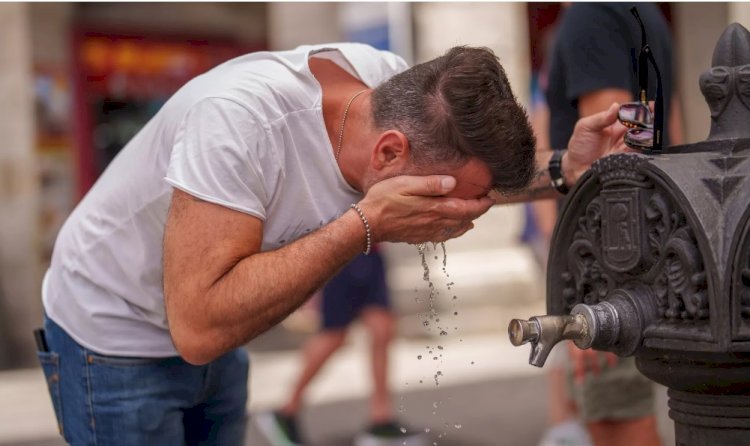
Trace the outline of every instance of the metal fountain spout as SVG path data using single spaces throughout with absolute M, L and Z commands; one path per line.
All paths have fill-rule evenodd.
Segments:
M 543 367 L 550 353 L 557 343 L 563 340 L 571 340 L 580 348 L 584 349 L 591 346 L 591 331 L 588 321 L 581 313 L 561 316 L 538 316 L 532 317 L 528 320 L 514 319 L 509 323 L 508 331 L 511 343 L 515 346 L 520 346 L 530 341 L 532 347 L 529 362 L 532 366 Z
M 530 342 L 532 347 L 529 362 L 532 366 L 542 367 L 554 346 L 562 340 L 571 340 L 580 349 L 594 348 L 600 350 L 611 351 L 621 356 L 627 356 L 633 353 L 641 343 L 643 337 L 642 330 L 652 322 L 656 313 L 650 293 L 642 287 L 637 285 L 624 287 L 612 291 L 605 300 L 593 305 L 578 304 L 573 307 L 569 315 L 556 315 L 534 316 L 528 320 L 514 319 L 509 323 L 508 332 L 511 343 L 516 347 Z

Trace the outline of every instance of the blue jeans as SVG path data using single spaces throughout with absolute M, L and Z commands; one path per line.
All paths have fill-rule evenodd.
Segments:
M 61 434 L 67 442 L 73 445 L 210 445 L 242 445 L 244 441 L 246 420 L 247 383 L 249 368 L 248 354 L 244 349 L 237 349 L 204 366 L 194 366 L 177 357 L 155 358 L 114 357 L 97 354 L 79 345 L 56 323 L 45 317 L 45 329 L 48 352 L 37 352 L 47 381 Z

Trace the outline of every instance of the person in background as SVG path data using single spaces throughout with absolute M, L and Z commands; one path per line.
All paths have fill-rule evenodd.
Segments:
M 521 240 L 529 245 L 544 275 L 546 275 L 546 270 L 550 245 L 554 228 L 557 218 L 557 198 L 551 198 L 531 201 L 525 205 L 526 224 L 521 236 Z M 546 90 L 547 80 L 546 64 L 542 69 L 533 75 L 531 85 L 531 104 L 529 108 L 529 118 L 537 143 L 536 151 L 551 153 L 551 148 L 549 142 L 549 111 L 544 94 Z M 542 39 L 546 41 L 551 39 Z
M 408 431 L 394 416 L 392 401 L 388 386 L 388 351 L 394 336 L 396 321 L 391 308 L 383 258 L 376 246 L 369 256 L 359 255 L 329 282 L 322 290 L 321 309 L 321 330 L 310 338 L 303 347 L 303 367 L 285 404 L 275 411 L 262 413 L 255 418 L 261 431 L 273 446 L 298 445 L 308 444 L 299 427 L 299 415 L 307 387 L 331 356 L 344 345 L 348 330 L 356 318 L 360 320 L 369 333 L 370 340 L 372 391 L 369 404 L 369 428 L 357 438 L 359 442 L 383 440 L 409 440 L 418 435 Z
M 549 67 L 549 81 L 546 95 L 550 113 L 549 141 L 553 149 L 564 148 L 579 119 L 605 110 L 614 102 L 633 102 L 638 89 L 638 78 L 635 64 L 641 45 L 641 29 L 630 11 L 631 3 L 574 3 L 566 9 L 558 26 Z M 660 444 L 654 413 L 653 384 L 638 372 L 633 358 L 620 359 L 609 353 L 579 350 L 571 346 L 566 371 L 569 393 L 596 446 L 624 446 L 629 445 L 652 446 Z M 672 48 L 669 26 L 655 4 L 641 3 L 636 6 L 646 29 L 648 40 L 661 72 L 668 126 L 665 130 L 664 146 L 680 143 L 679 109 L 676 105 L 672 64 Z M 654 92 L 656 88 L 656 75 L 650 66 L 649 91 Z
M 548 427 L 538 446 L 591 446 L 591 439 L 579 419 L 574 401 L 570 398 L 565 377 L 565 365 L 568 352 L 558 347 L 552 351 L 545 367 L 548 385 L 547 401 L 548 407 Z M 542 277 L 546 278 L 548 257 L 558 213 L 558 199 L 536 200 L 526 204 L 527 227 L 532 227 L 533 231 L 525 230 L 523 240 L 529 244 L 540 266 Z M 532 99 L 529 114 L 532 127 L 537 140 L 537 151 L 551 151 L 549 140 L 549 111 L 544 94 L 547 88 L 547 64 L 543 64 L 542 68 L 532 81 Z M 547 44 L 547 56 L 551 47 L 551 33 L 547 33 L 550 38 L 542 40 Z

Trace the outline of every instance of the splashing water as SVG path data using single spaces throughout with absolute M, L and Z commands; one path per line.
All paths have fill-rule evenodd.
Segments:
M 423 273 L 423 280 L 427 285 L 429 292 L 427 301 L 428 305 L 428 311 L 418 315 L 423 325 L 430 332 L 435 329 L 440 337 L 449 336 L 450 327 L 443 326 L 436 305 L 436 300 L 441 293 L 432 281 L 430 275 L 430 268 L 427 255 L 432 254 L 435 261 L 440 260 L 437 251 L 437 243 L 433 243 L 431 253 L 426 243 L 414 245 L 420 257 Z M 456 309 L 458 297 L 453 290 L 455 282 L 450 280 L 450 276 L 447 270 L 447 251 L 444 243 L 440 243 L 442 254 L 442 271 L 446 280 L 445 285 L 451 297 L 453 318 L 459 315 Z M 424 347 L 429 355 L 440 369 L 443 363 L 443 354 L 447 348 L 443 345 L 429 346 Z M 444 426 L 437 439 L 447 438 L 451 425 L 456 429 L 461 429 L 461 424 L 455 423 L 449 423 L 443 418 Z M 439 387 L 444 376 L 442 370 L 438 369 L 433 376 L 434 386 Z M 433 402 L 433 415 L 437 415 L 441 402 Z M 415 301 L 419 303 L 423 300 L 416 296 Z M 423 355 L 419 354 L 416 359 L 421 360 Z M 425 428 L 425 432 L 429 433 L 431 428 Z M 418 379 L 420 384 L 424 383 L 423 379 Z M 433 445 L 437 446 L 438 442 L 434 440 Z M 452 331 L 458 331 L 457 325 Z M 450 315 L 445 319 L 451 319 Z M 459 339 L 460 343 L 464 339 Z

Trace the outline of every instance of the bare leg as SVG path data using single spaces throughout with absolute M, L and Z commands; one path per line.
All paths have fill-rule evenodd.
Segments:
M 568 394 L 565 382 L 565 372 L 562 366 L 554 366 L 549 370 L 548 375 L 549 390 L 548 397 L 549 422 L 552 427 L 574 418 L 577 414 L 575 404 Z
M 304 363 L 303 369 L 296 383 L 291 397 L 281 410 L 286 415 L 296 415 L 300 408 L 306 387 L 316 375 L 332 354 L 342 346 L 346 336 L 346 329 L 338 329 L 334 330 L 326 330 L 320 333 L 313 335 L 306 343 L 303 349 Z
M 373 383 L 373 393 L 370 403 L 370 421 L 375 424 L 393 420 L 393 411 L 388 384 L 388 350 L 394 336 L 395 322 L 393 314 L 387 309 L 380 307 L 369 307 L 361 314 L 361 319 L 371 335 L 371 343 Z
M 645 446 L 661 446 L 661 441 L 657 431 L 657 426 L 655 416 L 648 416 L 642 418 L 624 421 L 601 421 L 588 423 L 587 427 L 595 446 L 628 446 L 632 445 Z

